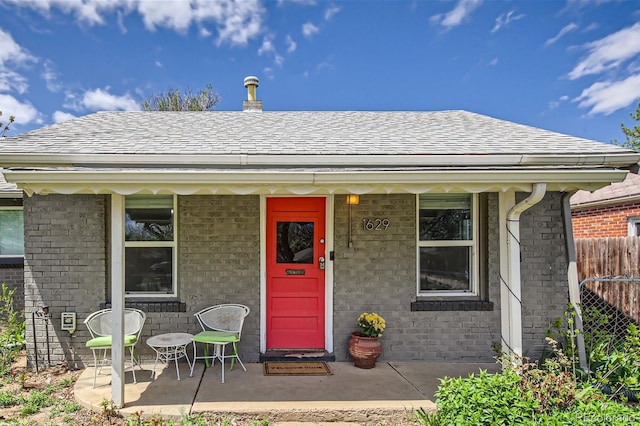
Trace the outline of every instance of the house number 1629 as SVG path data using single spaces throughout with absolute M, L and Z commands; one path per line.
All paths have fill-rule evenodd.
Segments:
M 380 231 L 387 230 L 390 225 L 390 220 L 387 218 L 371 218 L 369 219 L 363 219 L 363 229 L 366 231 Z

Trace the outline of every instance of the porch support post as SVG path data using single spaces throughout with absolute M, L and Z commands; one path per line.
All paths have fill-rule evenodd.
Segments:
M 509 291 L 512 272 L 509 245 L 510 236 L 508 232 L 507 215 L 510 210 L 515 204 L 515 190 L 508 191 L 499 193 L 499 234 L 500 282 L 501 342 L 503 354 L 511 354 L 514 344 L 512 341 L 513 336 L 512 329 L 513 325 L 511 320 L 513 315 L 511 307 L 512 299 Z
M 124 271 L 123 267 L 124 261 L 124 196 L 119 194 L 111 194 L 111 201 L 111 299 L 113 320 L 112 341 L 112 365 L 111 384 L 112 400 L 115 406 L 121 409 L 124 405 L 124 358 L 125 354 L 124 341 Z

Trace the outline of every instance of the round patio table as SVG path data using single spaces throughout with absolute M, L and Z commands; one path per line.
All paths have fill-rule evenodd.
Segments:
M 187 333 L 165 333 L 148 338 L 146 344 L 156 351 L 156 358 L 151 376 L 153 380 L 156 376 L 155 371 L 158 360 L 168 365 L 170 361 L 174 361 L 176 366 L 177 379 L 180 380 L 178 365 L 178 360 L 183 357 L 186 359 L 191 369 L 192 363 L 186 352 L 186 347 L 192 343 L 194 335 Z

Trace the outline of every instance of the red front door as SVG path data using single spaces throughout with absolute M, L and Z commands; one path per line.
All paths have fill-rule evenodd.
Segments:
M 267 272 L 267 285 L 266 292 L 267 304 L 266 313 L 267 317 L 266 340 L 267 349 L 324 349 L 325 337 L 325 206 L 325 199 L 318 197 L 267 198 L 266 262 Z

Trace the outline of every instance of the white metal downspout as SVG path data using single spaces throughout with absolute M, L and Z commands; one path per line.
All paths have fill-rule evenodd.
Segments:
M 584 336 L 582 332 L 583 328 L 583 319 L 580 304 L 580 293 L 577 266 L 577 258 L 571 218 L 571 214 L 570 199 L 574 192 L 570 193 L 564 193 L 562 199 L 562 210 L 564 225 L 565 238 L 567 257 L 567 273 L 569 292 L 569 300 L 575 312 L 575 328 L 579 331 L 576 336 L 580 367 L 586 371 L 588 367 L 587 363 Z
M 522 335 L 521 271 L 520 264 L 521 259 L 519 218 L 522 213 L 542 200 L 546 192 L 546 183 L 535 183 L 531 193 L 527 198 L 510 208 L 506 216 L 506 224 L 507 232 L 505 253 L 507 257 L 506 270 L 506 276 L 501 276 L 501 305 L 503 350 L 507 353 L 522 356 L 523 352 Z

